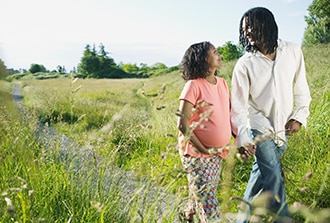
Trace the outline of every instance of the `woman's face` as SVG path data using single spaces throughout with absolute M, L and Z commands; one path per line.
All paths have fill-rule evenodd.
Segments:
M 209 63 L 211 68 L 217 68 L 221 66 L 222 64 L 222 57 L 221 55 L 214 46 L 214 45 L 211 44 L 208 51 L 208 63 Z

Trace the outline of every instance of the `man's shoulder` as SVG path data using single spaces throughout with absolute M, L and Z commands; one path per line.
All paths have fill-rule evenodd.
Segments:
M 292 42 L 279 39 L 278 42 L 278 47 L 279 49 L 292 48 L 299 48 L 300 50 L 301 46 L 296 43 L 294 43 Z
M 252 59 L 255 55 L 255 53 L 251 52 L 245 52 L 238 60 L 236 64 L 239 65 L 237 64 L 242 64 L 246 63 Z

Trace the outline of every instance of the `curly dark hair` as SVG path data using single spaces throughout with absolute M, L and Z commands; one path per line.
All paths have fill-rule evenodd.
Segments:
M 271 11 L 265 8 L 261 7 L 255 7 L 245 12 L 240 21 L 239 32 L 239 42 L 242 44 L 246 51 L 251 52 L 256 52 L 258 49 L 257 44 L 251 45 L 248 40 L 246 36 L 244 35 L 244 31 L 242 27 L 243 23 L 243 20 L 245 20 L 245 25 L 246 25 L 245 29 L 251 29 L 251 36 L 255 43 L 262 43 L 265 50 L 266 48 L 266 53 L 269 54 L 273 53 L 276 49 L 278 45 L 277 41 L 278 39 L 278 27 L 275 20 L 274 16 Z
M 196 43 L 190 46 L 186 51 L 183 57 L 180 65 L 180 69 L 182 74 L 182 78 L 185 80 L 190 80 L 200 78 L 204 78 L 208 75 L 209 69 L 208 56 L 208 52 L 212 44 L 208 41 L 203 41 L 205 42 Z

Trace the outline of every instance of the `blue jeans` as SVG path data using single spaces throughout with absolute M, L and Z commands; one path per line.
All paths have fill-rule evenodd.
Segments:
M 255 161 L 253 162 L 252 169 L 248 183 L 244 195 L 244 200 L 251 204 L 252 200 L 259 195 L 266 192 L 271 195 L 266 206 L 266 208 L 272 212 L 277 214 L 278 218 L 275 222 L 282 222 L 281 218 L 285 218 L 288 220 L 290 216 L 286 199 L 285 185 L 283 175 L 281 163 L 281 159 L 287 147 L 286 143 L 282 146 L 277 146 L 272 139 L 268 139 L 268 140 L 260 142 L 257 146 L 255 157 Z M 262 134 L 262 133 L 256 130 L 252 130 L 253 137 L 255 137 Z M 245 210 L 248 217 L 251 211 L 249 206 L 247 204 Z M 237 222 L 249 222 L 248 220 L 242 221 Z

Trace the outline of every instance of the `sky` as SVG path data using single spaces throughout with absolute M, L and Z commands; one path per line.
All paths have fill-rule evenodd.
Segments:
M 308 16 L 308 7 L 313 0 L 1 0 L 0 7 L 0 58 L 5 64 L 7 68 L 21 69 L 29 69 L 31 64 L 42 64 L 49 70 L 54 70 L 59 65 L 70 71 L 77 67 L 83 54 L 86 44 L 93 45 L 98 49 L 100 44 L 104 45 L 108 55 L 117 63 L 130 63 L 139 65 L 143 63 L 151 66 L 157 63 L 164 63 L 167 67 L 175 66 L 179 64 L 186 49 L 195 42 L 209 41 L 217 47 L 223 45 L 228 41 L 238 45 L 238 32 L 239 22 L 244 12 L 253 7 L 260 6 L 270 9 L 273 13 L 279 28 L 279 38 L 301 45 L 306 24 L 304 16 Z

